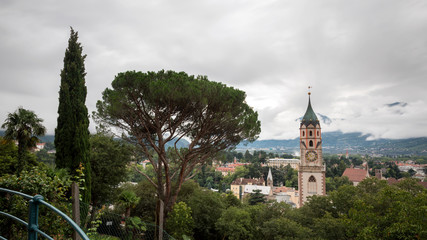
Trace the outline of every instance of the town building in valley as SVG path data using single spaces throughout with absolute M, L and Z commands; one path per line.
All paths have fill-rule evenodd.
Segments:
M 300 160 L 298 159 L 293 159 L 275 158 L 270 158 L 272 159 L 267 159 L 267 166 L 276 168 L 285 167 L 288 165 L 290 165 L 293 169 L 298 170 L 299 168 Z

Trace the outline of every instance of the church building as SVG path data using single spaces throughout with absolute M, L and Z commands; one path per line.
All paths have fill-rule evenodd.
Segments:
M 308 106 L 300 125 L 300 163 L 298 176 L 299 196 L 299 202 L 301 207 L 307 200 L 307 197 L 315 195 L 326 195 L 325 182 L 325 173 L 326 167 L 325 167 L 322 155 L 322 144 L 321 129 L 319 121 L 315 113 L 312 108 L 310 97 L 311 93 L 308 92 L 309 97 Z

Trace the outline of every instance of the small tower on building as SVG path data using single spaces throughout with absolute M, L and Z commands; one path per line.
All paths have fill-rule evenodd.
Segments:
M 269 170 L 267 178 L 267 186 L 271 187 L 272 191 L 273 189 L 273 179 L 271 171 L 271 168 L 269 168 Z
M 311 93 L 309 92 L 309 97 L 308 106 L 300 125 L 300 153 L 301 159 L 298 176 L 298 179 L 300 206 L 304 205 L 308 196 L 317 195 L 326 195 L 325 176 L 325 171 L 326 169 L 323 161 L 322 152 L 322 144 L 321 129 L 319 121 L 315 113 L 312 108 L 310 97 Z

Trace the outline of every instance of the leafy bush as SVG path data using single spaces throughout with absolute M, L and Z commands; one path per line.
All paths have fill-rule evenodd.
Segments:
M 192 217 L 192 213 L 191 208 L 187 206 L 188 205 L 184 202 L 180 202 L 175 204 L 172 211 L 167 219 L 166 225 L 168 231 L 174 238 L 179 239 L 183 239 L 183 236 L 192 236 L 193 234 L 194 225 L 194 221 Z
M 28 171 L 22 171 L 19 177 L 15 175 L 5 175 L 0 178 L 0 187 L 18 191 L 33 196 L 37 194 L 44 196 L 44 200 L 68 215 L 70 215 L 70 206 L 67 202 L 66 193 L 69 189 L 71 182 L 68 176 L 59 177 L 49 168 L 41 166 L 32 168 Z M 39 228 L 49 235 L 61 239 L 71 234 L 71 227 L 57 214 L 43 206 L 40 206 L 39 219 Z M 26 222 L 28 217 L 28 200 L 20 196 L 1 193 L 0 202 L 0 210 L 18 217 Z M 9 219 L 2 218 L 0 221 L 0 235 L 12 239 L 24 239 L 27 234 L 27 230 Z

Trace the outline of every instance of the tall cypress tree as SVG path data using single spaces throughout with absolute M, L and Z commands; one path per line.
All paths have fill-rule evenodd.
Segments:
M 91 190 L 91 171 L 89 157 L 90 146 L 89 145 L 89 126 L 88 111 L 85 103 L 87 92 L 85 84 L 85 70 L 84 61 L 87 55 L 82 55 L 82 47 L 78 41 L 78 33 L 71 28 L 70 37 L 68 43 L 68 47 L 65 52 L 64 63 L 64 67 L 61 72 L 61 83 L 59 93 L 59 100 L 57 126 L 55 130 L 55 136 L 56 158 L 55 162 L 57 168 L 67 168 L 72 175 L 78 174 L 77 171 L 81 163 L 84 168 L 84 190 L 82 193 L 84 202 L 89 203 Z

